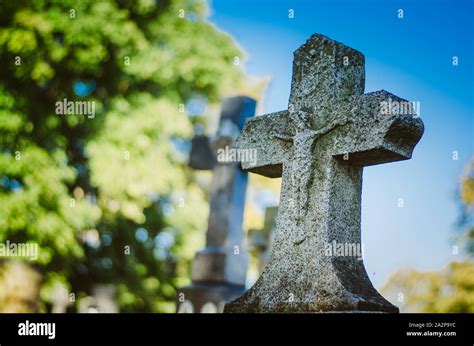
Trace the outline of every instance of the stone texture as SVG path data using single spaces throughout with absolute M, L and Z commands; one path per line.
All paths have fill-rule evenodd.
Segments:
M 398 308 L 387 301 L 373 288 L 360 257 L 328 255 L 325 250 L 330 243 L 360 245 L 362 171 L 365 166 L 410 159 L 415 146 L 423 134 L 423 122 L 414 114 L 383 112 L 384 102 L 407 102 L 385 90 L 364 94 L 364 57 L 360 52 L 316 33 L 294 53 L 293 76 L 288 110 L 257 117 L 248 121 L 236 144 L 237 148 L 257 149 L 257 160 L 242 163 L 242 169 L 269 177 L 282 177 L 282 186 L 275 241 L 269 264 L 255 285 L 241 297 L 225 306 L 225 312 L 340 312 L 355 311 L 398 312 Z
M 214 162 L 218 149 L 232 146 L 243 127 L 247 118 L 254 116 L 255 112 L 256 101 L 248 97 L 240 96 L 223 99 L 221 116 L 218 130 L 214 136 L 208 139 L 209 146 L 208 153 L 213 159 L 202 157 L 203 151 L 197 150 L 193 151 L 200 157 L 194 159 L 192 149 L 190 162 L 195 162 L 194 166 L 212 168 L 213 172 L 210 191 L 210 212 L 206 237 L 206 247 L 196 254 L 192 267 L 192 285 L 178 290 L 177 307 L 177 312 L 201 312 L 202 310 L 222 312 L 224 302 L 228 301 L 241 295 L 245 290 L 245 283 L 249 257 L 244 244 L 244 236 L 242 226 L 247 182 L 248 178 L 247 173 L 242 171 L 238 162 L 221 162 L 217 161 L 212 165 L 198 163 L 197 161 Z

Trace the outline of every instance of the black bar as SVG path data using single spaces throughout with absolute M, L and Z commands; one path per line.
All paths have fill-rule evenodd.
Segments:
M 24 344 L 32 345 L 45 344 L 53 345 L 78 344 L 128 344 L 132 345 L 151 344 L 240 344 L 244 343 L 267 344 L 342 344 L 387 344 L 400 345 L 405 344 L 428 345 L 474 345 L 474 314 L 382 314 L 374 313 L 360 314 L 356 313 L 342 314 L 324 314 L 251 314 L 247 315 L 229 314 L 39 314 L 0 314 L 0 346 Z M 18 336 L 20 323 L 36 323 L 55 322 L 55 339 L 50 339 L 46 336 Z M 408 336 L 406 332 L 455 332 L 456 336 Z

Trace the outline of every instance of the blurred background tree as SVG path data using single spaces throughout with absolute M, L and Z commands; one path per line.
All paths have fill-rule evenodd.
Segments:
M 76 0 L 19 0 L 0 2 L 0 148 L 0 242 L 31 242 L 39 245 L 39 259 L 32 263 L 43 275 L 42 311 L 50 310 L 52 288 L 59 282 L 80 298 L 88 294 L 95 283 L 111 283 L 116 284 L 120 311 L 173 312 L 175 287 L 186 284 L 190 262 L 196 250 L 202 246 L 200 234 L 204 229 L 208 212 L 205 194 L 196 182 L 195 173 L 186 168 L 187 139 L 193 135 L 193 115 L 198 115 L 206 109 L 195 105 L 214 103 L 242 80 L 241 53 L 231 38 L 206 21 L 207 3 L 197 0 L 118 0 L 114 1 Z M 55 103 L 63 100 L 95 102 L 95 118 L 83 114 L 67 115 L 55 114 Z
M 453 245 L 453 255 L 460 256 L 461 260 L 451 262 L 448 267 L 441 271 L 424 272 L 415 270 L 400 270 L 393 274 L 381 290 L 386 297 L 400 307 L 400 312 L 433 312 L 474 313 L 474 190 L 474 157 L 472 157 L 461 176 L 458 197 L 460 202 L 461 216 L 458 224 L 459 234 L 456 238 L 458 244 L 462 244 L 461 248 L 457 245 Z

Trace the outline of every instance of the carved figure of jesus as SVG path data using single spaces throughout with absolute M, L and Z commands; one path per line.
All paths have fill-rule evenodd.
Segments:
M 339 126 L 344 125 L 350 121 L 347 119 L 337 119 L 331 122 L 326 126 L 318 130 L 311 130 L 311 117 L 309 113 L 302 110 L 289 112 L 290 117 L 295 129 L 295 135 L 291 135 L 282 133 L 273 133 L 273 137 L 286 141 L 293 142 L 295 159 L 293 160 L 292 175 L 293 182 L 292 199 L 294 209 L 291 214 L 294 219 L 297 230 L 297 235 L 294 242 L 298 244 L 305 240 L 308 234 L 305 234 L 303 225 L 308 209 L 309 192 L 313 180 L 315 167 L 314 148 L 317 139 Z

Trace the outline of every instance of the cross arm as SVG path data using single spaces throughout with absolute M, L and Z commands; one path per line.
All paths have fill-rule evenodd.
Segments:
M 421 138 L 424 131 L 423 122 L 410 106 L 410 102 L 383 90 L 357 96 L 351 96 L 338 113 L 345 114 L 352 120 L 346 134 L 340 133 L 332 146 L 333 156 L 342 157 L 350 163 L 362 166 L 372 165 L 410 159 L 415 146 Z M 395 111 L 389 107 L 395 104 L 404 106 Z
M 256 150 L 256 160 L 246 161 L 240 162 L 244 170 L 259 174 L 272 178 L 281 177 L 283 162 L 288 159 L 288 155 L 291 155 L 291 138 L 294 132 L 290 119 L 288 111 L 282 111 L 255 117 L 247 121 L 243 130 L 237 139 L 234 148 L 241 150 Z

